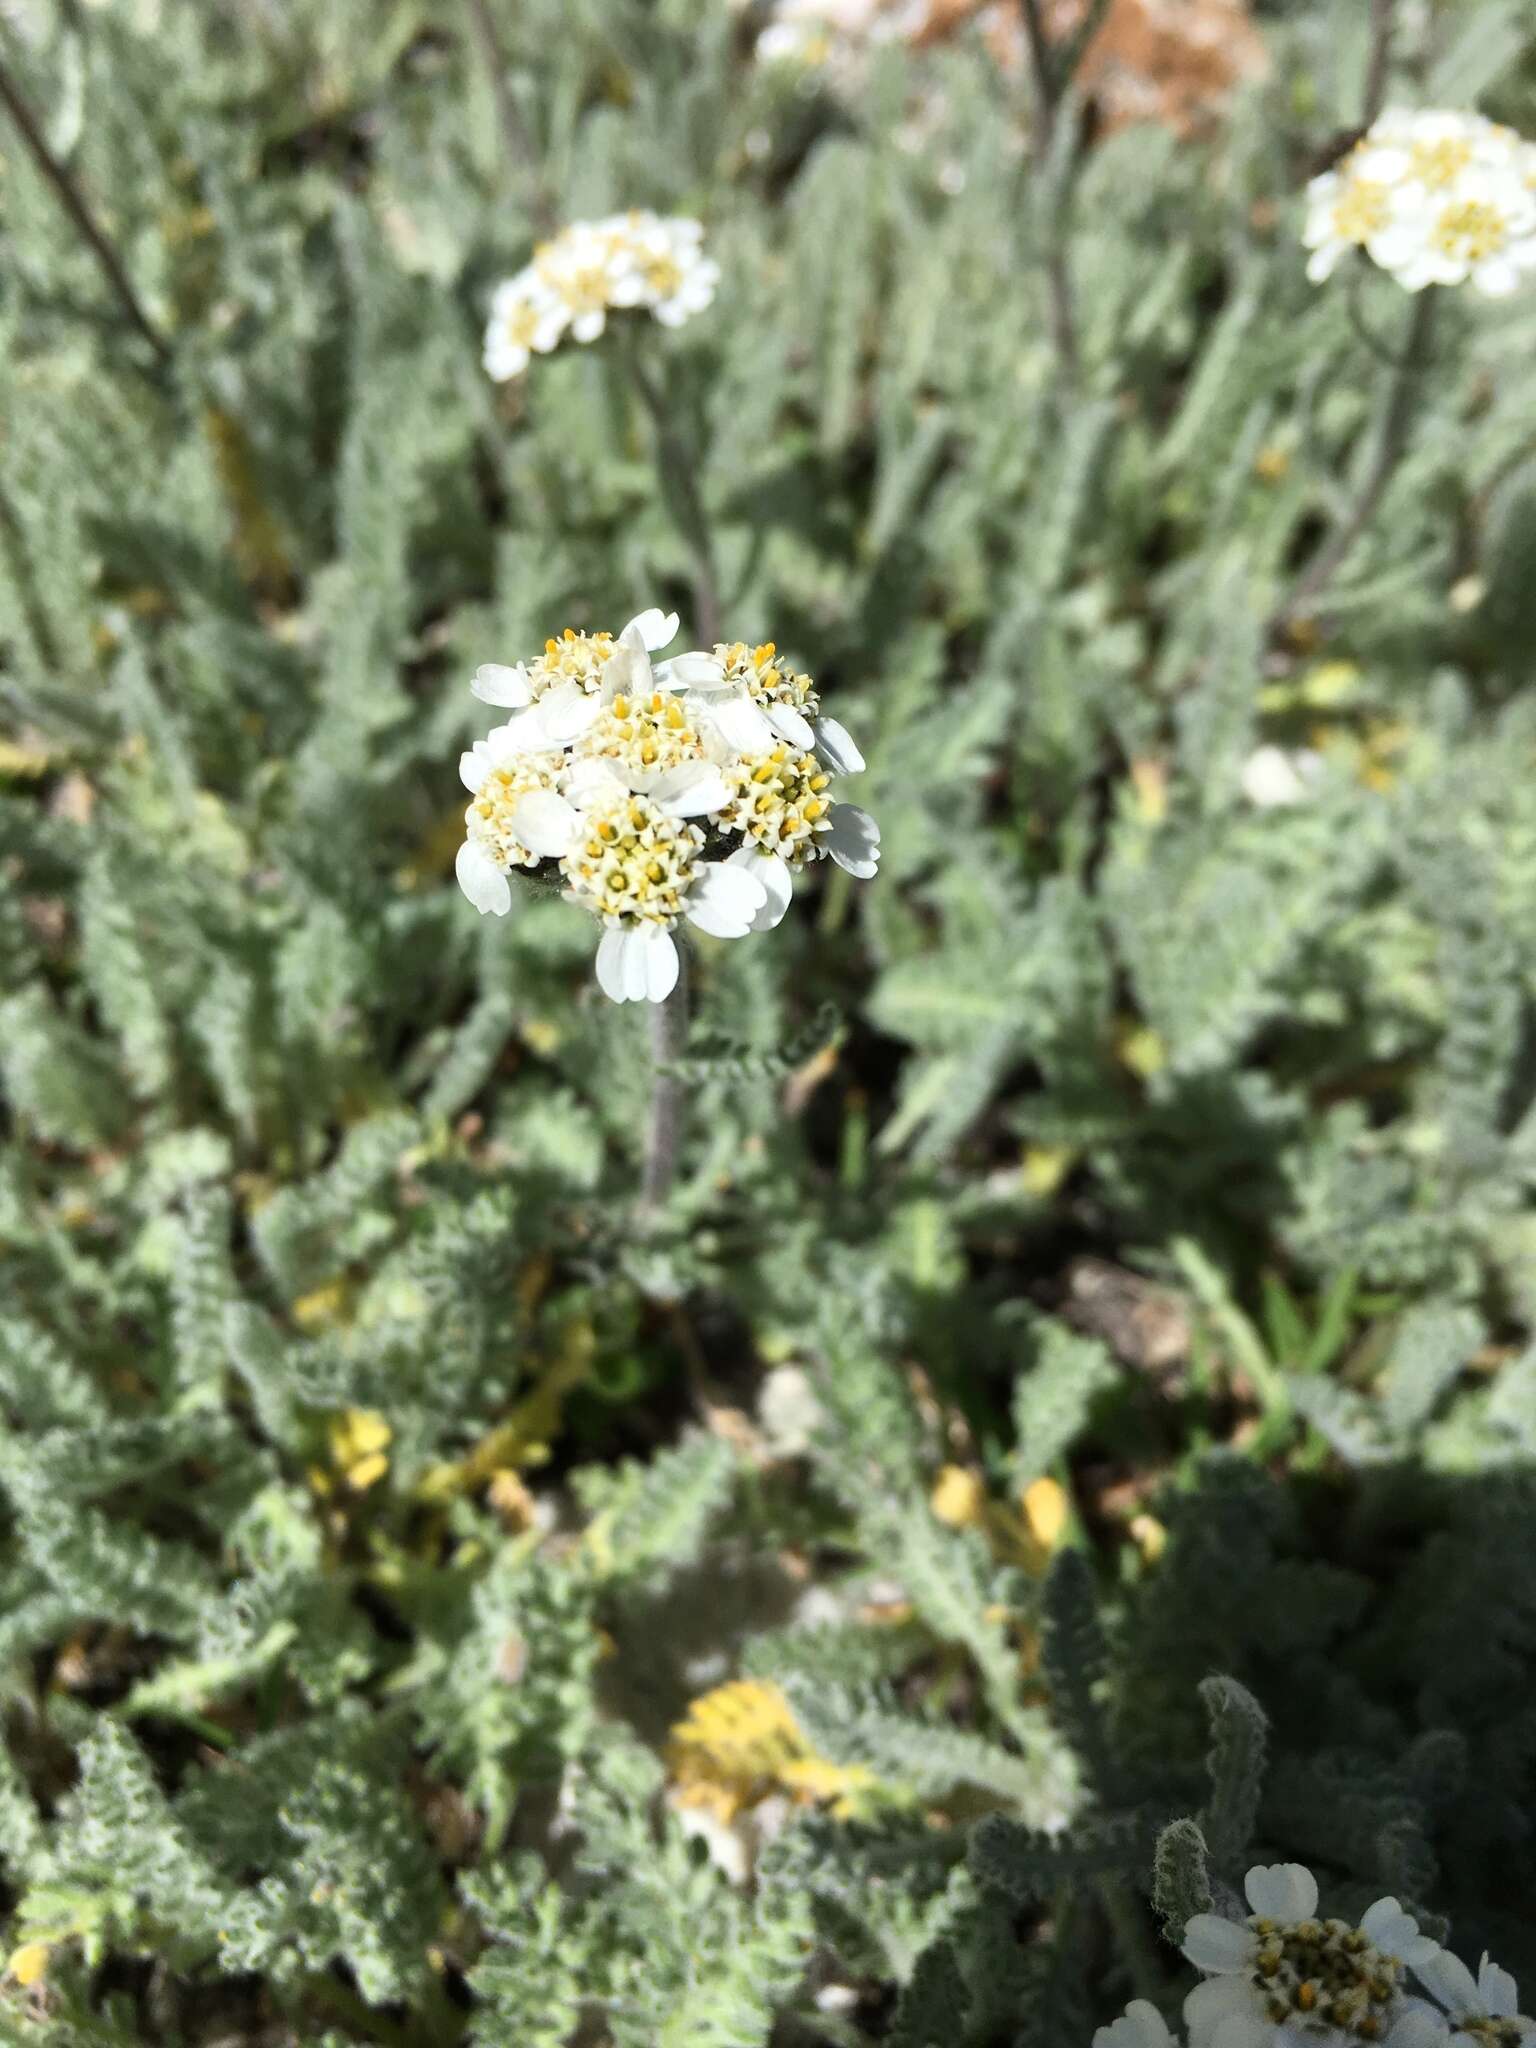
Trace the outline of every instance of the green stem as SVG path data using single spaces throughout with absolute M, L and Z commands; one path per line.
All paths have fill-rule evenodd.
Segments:
M 1361 125 L 1368 128 L 1381 112 L 1385 97 L 1396 25 L 1396 0 L 1371 0 L 1371 40 L 1362 97 Z
M 1078 381 L 1081 364 L 1074 296 L 1066 248 L 1072 172 L 1071 164 L 1057 164 L 1058 117 L 1062 95 L 1069 81 L 1049 44 L 1038 0 L 1019 0 L 1031 101 L 1030 143 L 1035 182 L 1036 212 L 1041 221 L 1049 322 L 1062 379 L 1070 386 Z
M 655 439 L 655 453 L 662 498 L 693 560 L 694 638 L 702 647 L 713 647 L 721 636 L 721 610 L 717 569 L 708 515 L 697 482 L 698 452 L 690 448 L 680 433 L 666 393 L 645 364 L 633 336 L 625 335 L 620 352 L 626 373 L 652 422 Z
M 539 156 L 511 89 L 504 60 L 487 0 L 467 0 L 470 22 L 491 87 L 506 155 L 527 186 L 530 212 L 536 229 L 545 239 L 553 235 L 557 224 L 553 202 L 542 175 Z
M 52 152 L 36 118 L 5 63 L 0 60 L 0 101 L 9 113 L 42 175 L 54 190 L 71 221 L 91 251 L 129 321 L 148 344 L 162 366 L 170 365 L 171 347 L 149 319 L 112 244 L 97 223 L 69 171 Z
M 1137 1997 L 1156 2002 L 1165 1988 L 1166 1980 L 1153 1937 L 1140 1901 L 1125 1880 L 1105 1875 L 1096 1882 L 1099 1898 Z
M 1383 387 L 1370 459 L 1354 502 L 1298 580 L 1272 621 L 1272 630 L 1282 629 L 1297 617 L 1312 610 L 1369 525 L 1408 444 L 1413 412 L 1429 350 L 1433 325 L 1435 288 L 1429 287 L 1414 297 L 1406 342 Z
M 641 1201 L 646 1220 L 652 1220 L 664 1209 L 676 1177 L 684 1123 L 685 1106 L 684 1081 L 668 1067 L 682 1055 L 686 1045 L 689 1015 L 687 957 L 681 946 L 677 985 L 663 1002 L 648 1005 L 652 1067 L 652 1089 L 643 1162 Z

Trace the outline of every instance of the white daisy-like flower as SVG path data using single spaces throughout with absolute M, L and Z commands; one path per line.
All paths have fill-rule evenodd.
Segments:
M 565 331 L 570 315 L 566 304 L 548 288 L 532 265 L 497 286 L 493 294 L 482 359 L 488 375 L 497 381 L 505 381 L 524 373 L 534 353 L 547 353 L 557 346 Z
M 1536 179 L 1531 146 L 1515 133 L 1476 114 L 1458 111 L 1389 109 L 1341 163 L 1309 184 L 1303 241 L 1311 252 L 1307 274 L 1317 283 L 1328 277 L 1344 255 L 1361 248 L 1408 291 L 1467 283 L 1488 297 L 1511 295 L 1536 269 Z
M 589 344 L 603 333 L 610 308 L 615 304 L 613 292 L 621 267 L 621 237 L 606 222 L 576 222 L 535 251 L 533 267 L 542 285 L 567 310 L 573 340 Z
M 456 876 L 467 898 L 483 913 L 505 915 L 511 910 L 511 892 L 507 877 L 510 867 L 535 867 L 542 856 L 523 841 L 513 823 L 513 810 L 526 795 L 553 788 L 565 766 L 561 753 L 526 753 L 507 746 L 503 730 L 494 732 L 460 757 L 460 777 L 473 798 L 465 812 L 466 837 L 456 857 Z
M 1518 1987 L 1513 1977 L 1483 1954 L 1475 1980 L 1466 1964 L 1445 1950 L 1440 1950 L 1413 1965 L 1416 1976 L 1444 2011 L 1440 2038 L 1455 2048 L 1517 2048 L 1536 2034 L 1536 2020 L 1519 2013 Z
M 1525 186 L 1512 168 L 1475 163 L 1448 187 L 1415 188 L 1390 227 L 1376 240 L 1377 257 L 1410 292 L 1432 284 L 1450 286 L 1467 283 L 1488 297 L 1506 297 L 1517 291 L 1536 266 L 1536 193 Z
M 569 629 L 546 641 L 543 654 L 525 667 L 482 666 L 470 688 L 485 701 L 522 706 L 508 722 L 509 743 L 530 752 L 571 744 L 597 722 L 607 705 L 620 695 L 648 696 L 654 688 L 649 654 L 669 643 L 677 633 L 678 617 L 653 608 L 629 621 L 616 639 L 608 632 L 590 634 Z
M 597 958 L 598 982 L 615 1001 L 666 999 L 680 967 L 671 928 L 681 919 L 716 937 L 737 937 L 777 925 L 792 898 L 792 872 L 824 857 L 865 879 L 876 872 L 881 834 L 868 813 L 831 795 L 833 777 L 860 772 L 864 757 L 842 724 L 822 715 L 813 679 L 776 662 L 771 642 L 749 652 L 741 642 L 652 662 L 677 635 L 677 616 L 653 608 L 634 617 L 617 636 L 566 629 L 529 663 L 481 665 L 471 685 L 474 695 L 511 715 L 461 758 L 461 774 L 472 795 L 456 871 L 465 894 L 481 911 L 504 915 L 511 906 L 510 869 L 558 862 L 570 901 L 590 910 L 605 927 Z
M 812 679 L 778 659 L 775 642 L 769 641 L 752 648 L 741 642 L 718 644 L 714 650 L 714 674 L 694 685 L 697 694 L 707 699 L 708 715 L 727 742 L 742 751 L 761 752 L 778 740 L 806 750 L 815 744 L 813 720 L 819 709 L 819 697 Z
M 593 796 L 584 807 L 547 789 L 530 794 L 515 808 L 514 827 L 538 853 L 559 859 L 571 900 L 592 910 L 606 925 L 595 962 L 599 984 L 614 1001 L 666 999 L 676 984 L 680 964 L 670 928 L 682 917 L 706 933 L 723 938 L 744 937 L 761 907 L 764 893 L 752 876 L 702 857 L 706 833 L 678 810 L 678 800 L 622 792 Z
M 1327 280 L 1344 257 L 1359 248 L 1375 257 L 1378 240 L 1392 225 L 1409 164 L 1408 152 L 1386 133 L 1374 129 L 1337 167 L 1312 180 L 1307 189 L 1307 211 L 1302 240 L 1311 253 L 1307 268 L 1308 279 L 1317 284 Z
M 703 254 L 703 224 L 683 215 L 663 218 L 652 213 L 636 213 L 625 218 L 620 229 L 614 304 L 646 307 L 663 326 L 678 327 L 711 304 L 720 278 L 719 264 Z
M 1303 1865 L 1283 1864 L 1250 1868 L 1244 1883 L 1251 1916 L 1239 1923 L 1208 1913 L 1194 1916 L 1185 1928 L 1184 1954 L 1208 1979 L 1188 1995 L 1183 2009 L 1192 2048 L 1288 2048 L 1320 2040 L 1381 2043 L 1386 2048 L 1413 2048 L 1418 2023 L 1401 1987 L 1404 1967 L 1422 1968 L 1438 1951 L 1393 1897 L 1376 1900 L 1356 1926 L 1338 1918 L 1319 1919 L 1317 1881 Z
M 1155 2006 L 1145 1999 L 1136 1999 L 1127 2006 L 1125 2013 L 1108 2026 L 1098 2028 L 1092 2038 L 1092 2048 L 1179 2048 L 1178 2041 Z
M 661 216 L 647 209 L 635 209 L 599 220 L 574 222 L 536 249 L 532 261 L 494 291 L 482 354 L 487 374 L 501 382 L 524 373 L 535 353 L 549 353 L 567 336 L 584 345 L 604 334 L 610 313 L 642 309 L 668 328 L 679 326 L 711 304 L 720 275 L 719 265 L 703 253 L 703 224 L 686 216 Z

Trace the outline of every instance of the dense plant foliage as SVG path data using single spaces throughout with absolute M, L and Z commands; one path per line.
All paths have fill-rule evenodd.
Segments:
M 1366 9 L 1320 0 L 1263 16 L 1270 66 L 1205 140 L 1135 124 L 1030 153 L 1023 84 L 976 40 L 866 51 L 857 76 L 752 60 L 752 24 L 709 0 L 539 0 L 460 11 L 409 0 L 16 0 L 0 25 L 6 66 L 120 256 L 162 349 L 134 330 L 52 185 L 7 127 L 0 190 L 0 1450 L 4 2037 L 65 2048 L 234 2043 L 1071 2048 L 1138 1994 L 1177 2017 L 1182 1924 L 1266 1861 L 1308 1862 L 1347 1909 L 1392 1892 L 1461 1952 L 1534 1973 L 1536 1316 L 1536 774 L 1536 389 L 1531 302 L 1443 294 L 1402 449 L 1370 525 L 1315 604 L 1288 599 L 1362 475 L 1408 301 L 1380 272 L 1308 283 L 1300 190 L 1359 117 Z M 645 1022 L 592 984 L 587 921 L 531 890 L 508 919 L 478 919 L 454 883 L 474 669 L 663 604 L 700 638 L 678 449 L 706 515 L 727 635 L 780 643 L 859 734 L 885 858 L 874 883 L 819 870 L 792 920 L 739 946 L 695 939 L 683 1170 L 661 1216 L 634 1208 L 650 1074 Z M 633 205 L 701 218 L 722 278 L 710 309 L 646 340 L 675 434 L 658 487 L 654 425 L 604 346 L 566 348 L 497 386 L 480 364 L 487 306 L 548 225 Z M 1482 109 L 1536 135 L 1536 58 L 1522 0 L 1405 7 L 1392 82 L 1407 102 Z M 1075 370 L 1051 338 L 1047 258 L 1064 249 L 1077 324 Z

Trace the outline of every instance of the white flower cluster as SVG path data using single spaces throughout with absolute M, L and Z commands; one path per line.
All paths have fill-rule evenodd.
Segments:
M 462 890 L 479 911 L 505 915 L 512 905 L 508 871 L 557 861 L 569 900 L 591 911 L 604 926 L 595 964 L 600 986 L 614 1000 L 665 1000 L 676 983 L 680 964 L 671 928 L 682 918 L 720 938 L 776 926 L 789 906 L 795 873 L 826 857 L 860 878 L 874 875 L 879 856 L 879 829 L 867 812 L 832 797 L 833 778 L 861 771 L 864 759 L 842 725 L 821 713 L 815 684 L 778 659 L 774 645 L 731 644 L 651 662 L 676 637 L 678 617 L 651 610 L 631 621 L 618 636 L 566 631 L 529 664 L 481 666 L 471 686 L 476 697 L 513 714 L 461 758 L 460 776 L 472 795 L 456 869 Z
M 1430 285 L 1470 285 L 1491 298 L 1513 294 L 1536 269 L 1536 145 L 1481 116 L 1464 112 L 1387 110 L 1338 165 L 1309 184 L 1304 243 L 1312 251 L 1307 274 L 1315 283 L 1327 279 L 1346 254 L 1360 248 L 1411 293 Z
M 1250 1915 L 1240 1923 L 1207 1912 L 1193 1917 L 1185 1928 L 1184 1953 L 1206 1978 L 1184 2001 L 1190 2048 L 1356 2048 L 1362 2042 L 1383 2048 L 1518 2048 L 1536 2036 L 1536 2021 L 1519 2014 L 1516 1981 L 1484 1955 L 1476 1979 L 1464 1964 L 1423 1933 L 1393 1897 L 1377 1900 L 1356 1923 L 1318 1916 L 1317 1880 L 1303 1865 L 1253 1867 L 1244 1880 Z M 1093 2048 L 1179 2048 L 1157 2008 L 1143 1998 L 1093 2037 Z M 1410 1989 L 1409 1972 L 1422 1990 Z
M 495 289 L 484 345 L 484 368 L 499 382 L 522 374 L 534 353 L 550 353 L 568 333 L 576 342 L 589 343 L 603 334 L 610 312 L 641 309 L 666 326 L 677 327 L 711 303 L 720 274 L 718 265 L 702 253 L 702 223 L 690 218 L 634 210 L 595 221 L 574 223 L 537 249 L 530 263 Z

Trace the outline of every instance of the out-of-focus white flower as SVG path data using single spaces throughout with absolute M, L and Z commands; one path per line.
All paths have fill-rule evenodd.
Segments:
M 1288 750 L 1272 744 L 1264 744 L 1249 755 L 1241 771 L 1240 784 L 1244 797 L 1257 808 L 1266 809 L 1301 804 L 1312 794 L 1323 772 L 1323 758 L 1311 749 Z
M 1131 2001 L 1123 2015 L 1108 2026 L 1097 2029 L 1092 2038 L 1092 2048 L 1178 2048 L 1177 2040 L 1156 2008 L 1148 2000 L 1139 1999 Z
M 1476 1979 L 1465 1963 L 1443 1949 L 1413 1965 L 1415 1975 L 1444 2010 L 1441 2038 L 1456 2048 L 1513 2048 L 1536 2034 L 1536 2020 L 1519 2013 L 1518 1987 L 1513 1977 L 1483 1954 Z
M 698 220 L 685 217 L 661 217 L 651 213 L 635 213 L 608 225 L 617 245 L 617 279 L 613 301 L 616 306 L 645 306 L 663 326 L 678 326 L 711 304 L 720 275 L 719 265 L 702 253 L 703 227 Z
M 652 609 L 631 620 L 617 637 L 566 630 L 529 663 L 482 665 L 471 686 L 475 696 L 512 714 L 461 759 L 461 775 L 473 794 L 456 869 L 463 892 L 480 911 L 503 915 L 511 908 L 510 869 L 557 861 L 571 901 L 591 911 L 604 927 L 596 960 L 599 984 L 614 1001 L 665 1000 L 678 980 L 679 960 L 671 930 L 682 919 L 714 937 L 735 938 L 776 925 L 790 903 L 793 870 L 825 856 L 859 877 L 875 874 L 880 831 L 866 812 L 830 796 L 832 777 L 862 770 L 864 758 L 842 724 L 822 716 L 813 680 L 776 662 L 771 642 L 750 653 L 741 642 L 652 661 L 675 637 L 678 617 Z
M 499 382 L 520 375 L 535 354 L 552 351 L 567 334 L 578 343 L 591 343 L 602 335 L 612 312 L 647 311 L 664 326 L 677 327 L 711 304 L 720 275 L 718 263 L 703 254 L 703 226 L 696 219 L 635 209 L 599 220 L 574 222 L 536 250 L 532 262 L 494 290 L 482 357 L 488 374 Z
M 495 288 L 484 342 L 483 363 L 488 375 L 500 382 L 520 375 L 528 366 L 533 353 L 549 353 L 562 338 L 570 317 L 568 307 L 543 281 L 532 264 Z
M 1359 247 L 1409 291 L 1468 283 L 1487 296 L 1508 296 L 1536 270 L 1536 148 L 1509 129 L 1476 114 L 1453 111 L 1391 109 L 1383 114 L 1342 162 L 1309 184 L 1303 241 L 1311 252 L 1307 274 L 1317 283 L 1329 277 L 1343 256 Z
M 781 1365 L 768 1372 L 759 1391 L 757 1407 L 759 1423 L 772 1449 L 782 1457 L 798 1456 L 808 1450 L 815 1433 L 826 1418 L 807 1371 L 797 1365 Z M 808 1620 L 802 1605 L 796 1616 L 803 1623 Z M 842 1618 L 840 1607 L 832 1618 Z
M 1318 1886 L 1310 1871 L 1298 1864 L 1250 1868 L 1244 1883 L 1251 1916 L 1239 1923 L 1208 1913 L 1193 1916 L 1185 1928 L 1184 1954 L 1208 1979 L 1188 1995 L 1183 2006 L 1192 2048 L 1296 2048 L 1308 2041 L 1376 2042 L 1387 2048 L 1416 2048 L 1421 2019 L 1401 1989 L 1405 1964 L 1420 1972 L 1439 1951 L 1393 1897 L 1377 1900 L 1357 1923 L 1317 1918 Z

